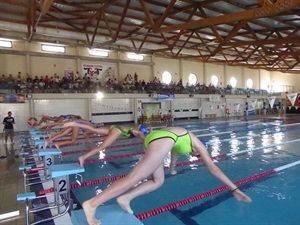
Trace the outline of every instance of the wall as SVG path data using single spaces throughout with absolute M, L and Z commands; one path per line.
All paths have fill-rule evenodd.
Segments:
M 198 62 L 192 61 L 182 60 L 182 66 L 181 64 L 183 84 L 184 85 L 189 82 L 189 77 L 188 77 L 191 73 L 195 74 L 197 78 L 197 82 L 198 82 L 201 84 L 205 83 L 204 82 L 204 77 L 203 64 L 202 62 Z
M 15 77 L 16 77 L 19 71 L 23 71 L 24 76 L 25 78 L 26 64 L 26 59 L 24 55 L 3 54 L 2 54 L 0 54 L 0 75 L 5 74 L 7 78 L 9 74 L 11 74 Z
M 161 80 L 162 80 L 162 76 L 163 72 L 167 71 L 171 73 L 173 79 L 171 79 L 177 83 L 181 79 L 180 66 L 179 60 L 174 59 L 170 59 L 158 57 L 155 57 L 154 62 L 155 63 L 154 70 L 154 76 L 155 76 Z
M 119 80 L 123 81 L 127 75 L 127 74 L 131 74 L 133 78 L 133 76 L 136 72 L 138 76 L 138 80 L 142 80 L 149 81 L 149 78 L 153 77 L 152 76 L 152 69 L 150 65 L 143 65 L 133 64 L 121 63 L 120 66 L 120 78 Z
M 225 79 L 224 86 L 225 86 L 231 83 L 230 82 L 231 77 L 235 77 L 237 80 L 236 88 L 244 88 L 244 84 L 243 69 L 242 67 L 224 66 L 225 68 Z
M 273 85 L 274 86 L 276 81 L 280 83 L 279 84 L 283 85 L 292 86 L 294 87 L 294 92 L 300 92 L 300 74 L 283 74 L 279 72 L 271 72 L 271 85 Z
M 207 86 L 208 85 L 211 83 L 211 76 L 213 75 L 217 76 L 219 81 L 218 86 L 219 87 L 223 87 L 227 85 L 228 84 L 224 84 L 225 71 L 224 70 L 224 65 L 215 64 L 207 63 L 205 65 L 205 77 L 204 82 Z
M 48 75 L 49 77 L 54 75 L 55 72 L 61 79 L 64 75 L 64 71 L 66 70 L 70 70 L 77 71 L 76 60 L 72 59 L 64 58 L 41 57 L 39 56 L 32 56 L 30 61 L 31 61 L 31 77 L 38 76 L 38 77 Z
M 8 111 L 12 111 L 16 120 L 15 131 L 26 131 L 29 127 L 27 123 L 28 118 L 33 117 L 40 119 L 40 115 L 44 114 L 54 116 L 69 114 L 75 114 L 87 119 L 91 119 L 96 122 L 110 123 L 121 122 L 137 122 L 138 114 L 138 109 L 142 107 L 143 103 L 160 103 L 161 109 L 164 114 L 170 110 L 176 119 L 199 118 L 205 118 L 207 114 L 216 114 L 217 117 L 224 117 L 226 108 L 230 112 L 230 116 L 234 116 L 236 111 L 235 104 L 240 103 L 239 115 L 243 114 L 244 109 L 247 96 L 228 96 L 222 97 L 219 95 L 214 95 L 218 100 L 210 101 L 210 95 L 195 95 L 191 96 L 187 94 L 176 95 L 174 100 L 170 101 L 158 101 L 156 95 L 150 96 L 146 94 L 105 94 L 102 99 L 97 99 L 96 94 L 37 94 L 33 93 L 30 99 L 27 98 L 25 103 L 15 104 L 10 104 L 2 103 L 0 109 L 0 114 L 3 119 L 6 116 Z M 250 97 L 267 102 L 267 96 L 254 96 Z M 158 114 L 158 112 L 150 112 L 150 114 Z M 226 102 L 226 107 L 220 106 Z

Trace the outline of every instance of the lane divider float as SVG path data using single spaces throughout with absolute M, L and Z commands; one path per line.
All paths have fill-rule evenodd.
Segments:
M 148 218 L 171 210 L 188 204 L 199 200 L 216 194 L 222 192 L 229 189 L 226 185 L 219 187 L 206 192 L 195 195 L 175 202 L 170 203 L 166 205 L 144 212 L 137 214 L 136 216 L 139 220 L 143 220 Z M 300 160 L 295 162 L 273 169 L 254 175 L 243 179 L 236 182 L 234 183 L 238 186 L 240 186 L 245 184 L 262 178 L 271 175 L 278 173 L 278 172 L 283 170 L 297 165 L 300 164 Z

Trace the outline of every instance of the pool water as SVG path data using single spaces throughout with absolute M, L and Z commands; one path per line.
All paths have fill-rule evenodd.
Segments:
M 252 198 L 253 202 L 249 203 L 238 202 L 227 189 L 221 192 L 167 211 L 142 220 L 145 225 L 198 225 L 202 224 L 217 225 L 298 225 L 300 220 L 300 165 L 295 165 L 282 170 L 274 174 L 250 181 L 240 186 L 245 193 Z M 215 123 L 203 122 L 193 122 L 181 124 L 176 124 L 193 131 L 207 146 L 208 150 L 212 157 L 220 156 L 223 154 L 227 155 L 219 159 L 213 159 L 218 166 L 231 180 L 235 182 L 266 171 L 300 160 L 300 118 L 291 120 L 266 119 L 262 118 L 258 120 L 245 121 L 219 121 Z M 178 174 L 172 177 L 166 168 L 166 179 L 164 184 L 160 189 L 137 198 L 130 203 L 136 215 L 155 209 L 160 209 L 169 204 L 177 202 L 214 189 L 224 185 L 212 176 L 202 162 L 191 162 L 198 159 L 187 155 L 181 155 L 178 162 L 190 162 L 177 167 Z M 113 146 L 93 157 L 96 162 L 92 162 L 85 165 L 84 181 L 96 180 L 107 177 L 113 178 L 120 175 L 127 174 L 142 156 L 142 147 L 139 139 L 119 139 Z M 97 190 L 106 188 L 112 181 L 71 189 L 79 203 L 94 196 Z M 71 154 L 63 156 L 63 162 L 75 162 L 80 154 Z M 88 149 L 93 146 L 78 145 L 61 149 L 64 150 Z M 116 204 L 115 198 L 105 203 L 105 205 Z M 123 154 L 124 158 L 113 158 Z M 237 153 L 231 156 L 230 153 Z M 105 160 L 108 156 L 110 160 Z M 166 159 L 166 164 L 170 160 Z

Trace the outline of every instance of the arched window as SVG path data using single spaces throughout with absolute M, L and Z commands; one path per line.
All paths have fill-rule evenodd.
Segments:
M 216 75 L 212 75 L 211 78 L 211 82 L 213 86 L 214 84 L 215 88 L 218 84 L 218 77 Z
M 253 86 L 253 80 L 249 78 L 249 80 L 248 78 L 246 84 L 248 89 L 249 87 L 251 89 Z
M 169 84 L 171 83 L 172 79 L 172 74 L 171 76 L 170 72 L 166 71 L 164 71 L 162 75 L 162 83 Z
M 230 84 L 232 88 L 235 88 L 237 84 L 237 79 L 235 77 L 231 77 L 230 80 Z
M 191 73 L 191 75 L 190 73 L 188 78 L 189 82 L 189 85 L 195 85 L 197 81 L 197 78 L 195 74 Z
M 274 81 L 273 87 L 273 91 L 277 92 L 281 92 L 282 90 L 281 91 L 281 86 L 279 81 Z

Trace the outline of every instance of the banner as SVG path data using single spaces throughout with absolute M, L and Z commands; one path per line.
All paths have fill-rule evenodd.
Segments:
M 296 106 L 294 105 L 300 106 L 300 98 L 297 98 L 298 94 L 299 93 L 289 93 L 291 94 L 287 94 L 286 96 L 289 101 L 287 101 L 287 105 L 290 106 Z
M 276 96 L 272 96 L 268 97 L 268 99 L 270 105 L 271 110 L 272 109 L 276 98 Z
M 226 103 L 221 103 L 220 106 L 221 110 L 224 111 L 225 109 Z
M 0 94 L 0 103 L 25 103 L 25 95 L 23 94 Z
M 92 82 L 105 82 L 110 79 L 113 80 L 115 79 L 115 68 L 111 66 L 107 65 L 103 64 L 105 65 L 96 64 L 84 63 L 82 66 L 83 75 L 88 77 L 90 78 Z
M 258 99 L 251 99 L 251 105 L 254 110 L 256 108 L 257 100 Z
M 175 95 L 173 94 L 157 94 L 157 100 L 160 101 L 171 101 L 175 99 Z
M 235 112 L 238 112 L 240 108 L 240 103 L 234 103 L 234 108 Z

